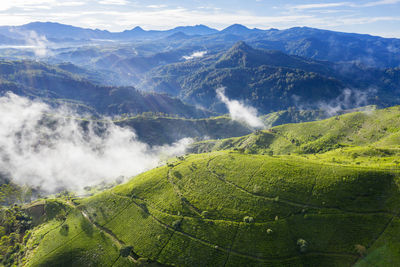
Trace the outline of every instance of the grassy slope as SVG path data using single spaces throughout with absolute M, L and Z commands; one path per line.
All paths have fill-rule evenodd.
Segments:
M 228 117 L 222 116 L 203 119 L 190 119 L 166 117 L 153 117 L 137 116 L 120 120 L 115 122 L 117 125 L 127 127 L 125 126 L 132 127 L 138 135 L 139 140 L 152 145 L 157 145 L 170 144 L 177 141 L 182 138 L 188 137 L 195 138 L 203 138 L 206 136 L 213 139 L 216 138 L 223 138 L 246 135 L 252 132 L 251 128 L 245 124 L 232 120 Z
M 390 226 L 398 222 L 399 192 L 399 172 L 318 164 L 292 157 L 272 157 L 264 155 L 245 155 L 233 152 L 217 152 L 208 154 L 192 155 L 182 160 L 140 175 L 128 183 L 82 201 L 80 207 L 96 223 L 114 235 L 122 242 L 133 246 L 135 254 L 166 264 L 193 266 L 207 264 L 216 266 L 223 265 L 243 265 L 300 266 L 304 265 L 321 266 L 350 266 L 360 258 L 355 246 L 360 245 L 370 250 L 368 254 L 379 253 L 396 260 L 399 256 L 394 248 L 387 248 L 383 240 L 399 234 L 400 228 Z M 77 210 L 67 215 L 67 222 L 75 232 L 69 234 L 69 239 L 55 229 L 47 235 L 49 241 L 43 240 L 30 260 L 31 265 L 56 262 L 68 255 L 75 260 L 82 258 L 81 253 L 89 253 L 92 245 L 99 242 L 110 256 L 95 260 L 105 261 L 118 258 L 110 240 L 101 237 L 94 227 L 90 236 L 81 228 L 83 219 Z M 298 238 L 308 242 L 307 252 L 301 253 L 297 243 Z M 253 223 L 243 222 L 247 215 L 254 219 Z M 394 233 L 388 234 L 387 229 Z
M 198 153 L 230 149 L 237 149 L 246 151 L 250 153 L 278 154 L 297 154 L 303 157 L 318 161 L 339 163 L 349 165 L 355 165 L 379 167 L 395 167 L 399 164 L 400 148 L 400 105 L 390 108 L 366 112 L 357 112 L 334 117 L 321 121 L 296 124 L 288 124 L 275 127 L 267 131 L 259 131 L 253 134 L 246 136 L 221 140 L 214 140 L 199 142 L 190 147 L 191 152 Z
M 127 183 L 91 197 L 79 200 L 76 204 L 63 202 L 67 210 L 65 222 L 53 219 L 35 229 L 28 243 L 30 251 L 26 257 L 29 266 L 52 265 L 61 262 L 68 264 L 109 265 L 116 261 L 115 266 L 137 265 L 149 259 L 162 264 L 184 266 L 349 266 L 372 266 L 395 266 L 400 259 L 398 235 L 400 235 L 400 174 L 397 162 L 399 146 L 400 108 L 394 107 L 369 114 L 359 113 L 349 114 L 319 122 L 275 127 L 272 132 L 263 132 L 240 138 L 235 138 L 200 144 L 197 149 L 210 149 L 243 148 L 250 152 L 259 154 L 250 154 L 240 151 L 219 151 L 203 154 L 191 155 L 140 175 Z M 134 247 L 130 258 L 119 257 L 118 249 L 126 244 Z M 309 147 L 322 147 L 321 153 L 309 153 Z M 301 239 L 306 241 L 306 248 L 303 252 L 297 242 Z M 69 224 L 69 231 L 67 235 L 60 230 L 63 224 Z M 283 154 L 272 156 L 262 154 L 270 151 Z M 331 139 L 336 138 L 341 145 L 338 149 Z

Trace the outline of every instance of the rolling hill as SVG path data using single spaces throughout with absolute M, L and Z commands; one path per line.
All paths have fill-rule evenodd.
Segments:
M 207 111 L 201 110 L 186 104 L 178 99 L 170 97 L 165 94 L 149 93 L 143 93 L 138 91 L 133 87 L 126 87 L 106 86 L 95 84 L 87 80 L 87 77 L 96 74 L 89 71 L 83 72 L 78 68 L 70 64 L 63 64 L 55 66 L 35 61 L 24 60 L 22 61 L 14 61 L 2 60 L 0 63 L 0 93 L 12 92 L 18 95 L 34 98 L 38 98 L 51 103 L 64 103 L 77 106 L 84 111 L 92 113 L 97 113 L 107 115 L 116 115 L 125 113 L 132 114 L 139 114 L 145 112 L 161 113 L 189 117 L 207 117 L 213 114 Z
M 226 87 L 225 91 L 228 97 L 246 102 L 258 109 L 262 113 L 268 113 L 294 107 L 305 109 L 315 109 L 324 106 L 342 106 L 347 109 L 369 104 L 377 104 L 381 106 L 397 105 L 400 101 L 399 69 L 391 69 L 383 70 L 368 68 L 351 64 L 339 64 L 322 61 L 317 61 L 285 54 L 279 51 L 256 49 L 240 41 L 227 51 L 180 63 L 170 64 L 154 69 L 147 74 L 147 79 L 138 87 L 144 90 L 163 92 L 177 96 L 188 103 L 199 104 L 205 107 L 218 112 L 224 112 L 225 108 L 216 98 L 215 90 L 220 87 Z
M 400 108 L 395 107 L 366 113 L 356 112 L 316 122 L 284 125 L 243 137 L 199 143 L 197 148 L 208 146 L 209 153 L 187 155 L 169 161 L 166 165 L 141 174 L 124 184 L 86 198 L 75 198 L 68 195 L 54 199 L 40 200 L 24 207 L 23 211 L 32 217 L 33 228 L 19 235 L 25 236 L 23 243 L 5 258 L 9 262 L 19 262 L 29 266 L 83 265 L 144 266 L 170 265 L 185 266 L 239 266 L 369 266 L 373 265 L 394 266 L 400 261 L 399 242 L 396 238 L 400 233 L 400 196 L 399 192 L 400 174 L 397 159 L 399 154 Z

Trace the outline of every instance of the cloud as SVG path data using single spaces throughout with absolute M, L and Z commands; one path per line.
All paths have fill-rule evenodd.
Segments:
M 377 90 L 374 88 L 369 88 L 365 90 L 361 90 L 345 88 L 341 94 L 334 99 L 327 101 L 320 101 L 314 104 L 303 104 L 307 101 L 303 101 L 299 96 L 293 95 L 292 97 L 294 101 L 297 108 L 301 110 L 310 110 L 317 109 L 325 111 L 328 117 L 340 114 L 344 111 L 365 106 L 370 105 L 369 100 L 376 94 Z
M 158 9 L 167 7 L 167 5 L 148 5 L 147 8 L 149 8 Z
M 138 141 L 134 132 L 127 128 L 122 128 L 115 125 L 109 120 L 102 123 L 80 121 L 72 118 L 77 115 L 72 111 L 65 108 L 54 109 L 46 104 L 9 93 L 0 98 L 0 111 L 2 118 L 0 125 L 0 173 L 8 175 L 16 183 L 22 185 L 26 184 L 46 192 L 53 192 L 64 189 L 73 190 L 78 190 L 88 185 L 94 185 L 105 181 L 109 182 L 120 176 L 130 177 L 157 166 L 162 158 L 183 153 L 191 139 L 186 139 L 169 146 L 155 147 L 151 148 L 147 145 Z
M 400 2 L 400 0 L 384 0 L 380 1 L 376 1 L 368 2 L 360 4 L 357 4 L 353 2 L 342 2 L 322 3 L 306 4 L 296 5 L 292 5 L 288 7 L 291 9 L 303 10 L 314 9 L 332 8 L 341 7 L 350 7 L 354 8 L 367 7 L 373 7 L 383 5 L 388 5 L 395 4 Z
M 21 35 L 24 36 L 25 41 L 31 48 L 35 54 L 36 57 L 44 57 L 49 55 L 49 49 L 48 51 L 49 42 L 45 36 L 38 35 L 35 31 L 30 31 L 26 32 L 20 32 Z
M 128 1 L 124 0 L 101 0 L 103 1 L 99 1 L 98 3 L 104 5 L 127 5 L 128 3 Z
M 303 10 L 312 9 L 328 8 L 333 7 L 348 6 L 352 4 L 348 2 L 338 2 L 336 3 L 322 3 L 310 4 L 306 4 L 290 6 L 291 9 Z
M 13 1 L 2 1 L 0 5 L 0 11 L 3 11 L 8 10 L 14 8 L 22 8 L 39 9 L 43 9 L 43 7 L 49 7 L 54 5 L 58 2 L 54 0 L 32 0 L 28 1 L 20 0 L 15 0 Z
M 192 53 L 190 56 L 184 56 L 182 57 L 186 60 L 190 60 L 196 58 L 200 58 L 206 55 L 207 53 L 207 51 L 200 51 Z
M 86 4 L 86 3 L 82 1 L 83 2 L 79 2 L 74 1 L 70 2 L 62 2 L 57 4 L 57 6 L 63 7 L 67 7 L 82 6 Z
M 264 128 L 264 124 L 263 123 L 257 116 L 257 111 L 254 107 L 246 106 L 242 103 L 236 100 L 231 100 L 225 96 L 225 89 L 223 88 L 218 88 L 216 91 L 218 99 L 222 101 L 226 106 L 229 111 L 230 115 L 233 120 L 241 121 L 246 123 L 250 126 L 254 128 Z
M 381 5 L 390 5 L 400 3 L 400 0 L 381 0 L 383 1 L 378 1 L 368 2 L 364 4 L 359 5 L 359 6 L 364 7 L 373 7 Z

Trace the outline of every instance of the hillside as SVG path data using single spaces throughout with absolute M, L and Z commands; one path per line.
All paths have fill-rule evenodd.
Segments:
M 253 129 L 245 124 L 232 120 L 228 117 L 223 116 L 200 119 L 189 119 L 153 116 L 155 117 L 137 116 L 114 121 L 116 125 L 124 127 L 130 127 L 134 129 L 140 141 L 144 142 L 151 145 L 159 145 L 170 144 L 186 137 L 194 138 L 200 140 L 205 138 L 210 139 L 218 139 L 231 137 L 242 136 L 253 132 Z
M 259 153 L 288 154 L 292 153 L 305 154 L 315 154 L 322 153 L 336 149 L 347 150 L 359 148 L 369 148 L 373 147 L 382 148 L 390 148 L 396 150 L 400 142 L 399 138 L 400 122 L 400 106 L 396 106 L 390 108 L 366 111 L 356 112 L 333 117 L 325 120 L 312 122 L 287 124 L 274 127 L 269 130 L 259 131 L 247 136 L 220 140 L 212 140 L 200 142 L 194 145 L 191 151 L 205 152 L 217 150 L 234 149 L 247 149 Z
M 52 266 L 56 264 L 80 265 L 116 263 L 121 266 L 141 262 L 156 261 L 162 264 L 190 266 L 206 263 L 210 265 L 285 266 L 350 266 L 359 260 L 361 264 L 377 260 L 387 262 L 387 266 L 399 260 L 398 245 L 392 238 L 400 233 L 398 213 L 399 195 L 397 184 L 400 178 L 399 172 L 318 164 L 292 158 L 275 158 L 267 156 L 223 152 L 190 156 L 139 176 L 128 183 L 89 198 L 70 202 L 58 201 L 65 219 L 51 221 L 34 230 L 27 244 L 28 251 L 27 266 Z M 128 247 L 131 252 L 127 258 L 119 256 L 118 248 Z
M 231 149 L 209 153 L 188 155 L 171 160 L 165 165 L 136 176 L 128 182 L 87 198 L 78 198 L 68 195 L 61 195 L 56 199 L 40 200 L 22 208 L 32 218 L 33 228 L 25 233 L 23 250 L 20 246 L 4 258 L 9 262 L 21 262 L 28 266 L 82 265 L 149 266 L 166 265 L 191 266 L 207 265 L 218 266 L 354 266 L 395 266 L 400 259 L 399 242 L 396 238 L 400 233 L 399 155 L 400 107 L 394 107 L 365 113 L 358 112 L 335 117 L 322 121 L 278 126 L 269 131 L 261 131 L 247 136 L 216 141 L 208 141 L 198 144 L 198 148 L 208 146 L 208 150 Z M 323 148 L 310 152 L 310 148 Z
M 170 97 L 165 94 L 149 93 L 143 93 L 138 91 L 133 87 L 124 87 L 106 86 L 95 84 L 87 80 L 85 77 L 96 74 L 89 72 L 82 72 L 83 77 L 75 73 L 82 73 L 80 69 L 70 64 L 63 64 L 56 66 L 38 62 L 25 60 L 19 61 L 12 61 L 2 60 L 0 63 L 0 93 L 3 94 L 9 91 L 18 95 L 36 98 L 51 102 L 61 102 L 74 104 L 78 104 L 87 112 L 95 112 L 107 115 L 115 115 L 124 113 L 133 114 L 148 112 L 160 113 L 190 117 L 206 117 L 212 115 L 212 113 L 198 109 L 184 103 L 178 99 Z
M 278 51 L 255 49 L 243 42 L 238 42 L 227 51 L 216 54 L 207 55 L 201 58 L 179 63 L 165 65 L 154 69 L 148 73 L 147 77 L 139 87 L 144 90 L 163 92 L 177 96 L 184 101 L 194 104 L 199 104 L 217 112 L 224 112 L 225 108 L 216 98 L 215 89 L 225 87 L 225 92 L 230 99 L 236 99 L 249 103 L 263 113 L 267 113 L 286 109 L 290 107 L 295 107 L 303 109 L 317 109 L 323 107 L 335 106 L 347 109 L 369 104 L 376 104 L 382 106 L 394 105 L 400 103 L 398 69 L 379 70 L 351 64 L 336 64 L 324 61 L 318 61 L 285 54 Z

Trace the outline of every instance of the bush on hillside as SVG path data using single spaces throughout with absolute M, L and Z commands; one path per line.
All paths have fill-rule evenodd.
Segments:
M 250 216 L 245 216 L 243 219 L 244 222 L 249 223 L 253 223 L 254 222 L 254 218 Z
M 125 246 L 121 248 L 120 251 L 120 255 L 123 257 L 128 257 L 133 249 L 133 247 L 131 246 Z

